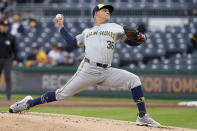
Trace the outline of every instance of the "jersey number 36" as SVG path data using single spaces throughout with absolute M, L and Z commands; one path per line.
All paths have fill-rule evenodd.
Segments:
M 107 47 L 108 49 L 112 49 L 113 51 L 114 47 L 114 42 L 112 41 L 107 41 Z

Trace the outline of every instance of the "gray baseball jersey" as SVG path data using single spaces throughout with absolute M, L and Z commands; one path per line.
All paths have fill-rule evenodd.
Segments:
M 85 57 L 82 61 L 77 71 L 69 81 L 61 88 L 56 90 L 56 99 L 59 100 L 72 96 L 77 93 L 85 89 L 90 86 L 95 85 L 99 85 L 99 86 L 116 88 L 121 87 L 131 89 L 140 85 L 141 85 L 141 81 L 140 81 L 139 77 L 134 74 L 124 70 L 111 67 L 115 45 L 117 40 L 123 39 L 124 33 L 123 27 L 117 24 L 113 23 L 106 23 L 98 26 L 95 26 L 89 29 L 85 29 L 82 33 L 76 36 L 77 44 L 80 48 L 81 47 L 85 46 Z M 108 65 L 105 67 L 103 67 L 99 65 Z

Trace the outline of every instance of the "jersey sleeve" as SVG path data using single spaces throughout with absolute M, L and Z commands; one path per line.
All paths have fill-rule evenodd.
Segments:
M 124 41 L 124 40 L 126 37 L 123 27 L 121 25 L 115 24 L 115 26 L 117 33 L 117 40 L 119 40 Z
M 76 36 L 75 38 L 77 42 L 77 46 L 79 47 L 83 47 L 84 46 L 85 38 L 85 32 L 89 29 L 85 29 L 82 33 Z

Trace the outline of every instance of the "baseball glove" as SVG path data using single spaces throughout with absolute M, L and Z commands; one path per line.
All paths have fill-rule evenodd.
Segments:
M 132 28 L 128 26 L 123 26 L 123 28 L 127 37 L 127 41 L 128 40 L 132 42 L 135 42 L 135 44 L 139 45 L 145 42 L 146 38 L 145 35 L 144 35 L 137 30 Z

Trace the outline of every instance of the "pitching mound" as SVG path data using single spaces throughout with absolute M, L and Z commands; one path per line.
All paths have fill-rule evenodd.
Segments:
M 135 123 L 131 122 L 115 120 L 105 119 L 87 117 L 68 115 L 64 115 L 40 113 L 32 113 L 16 114 L 12 114 L 5 112 L 0 112 L 0 130 L 3 131 L 56 131 L 65 131 L 63 130 L 70 131 L 192 131 L 192 129 L 188 129 L 171 127 L 162 127 L 158 128 L 154 127 L 136 126 Z

